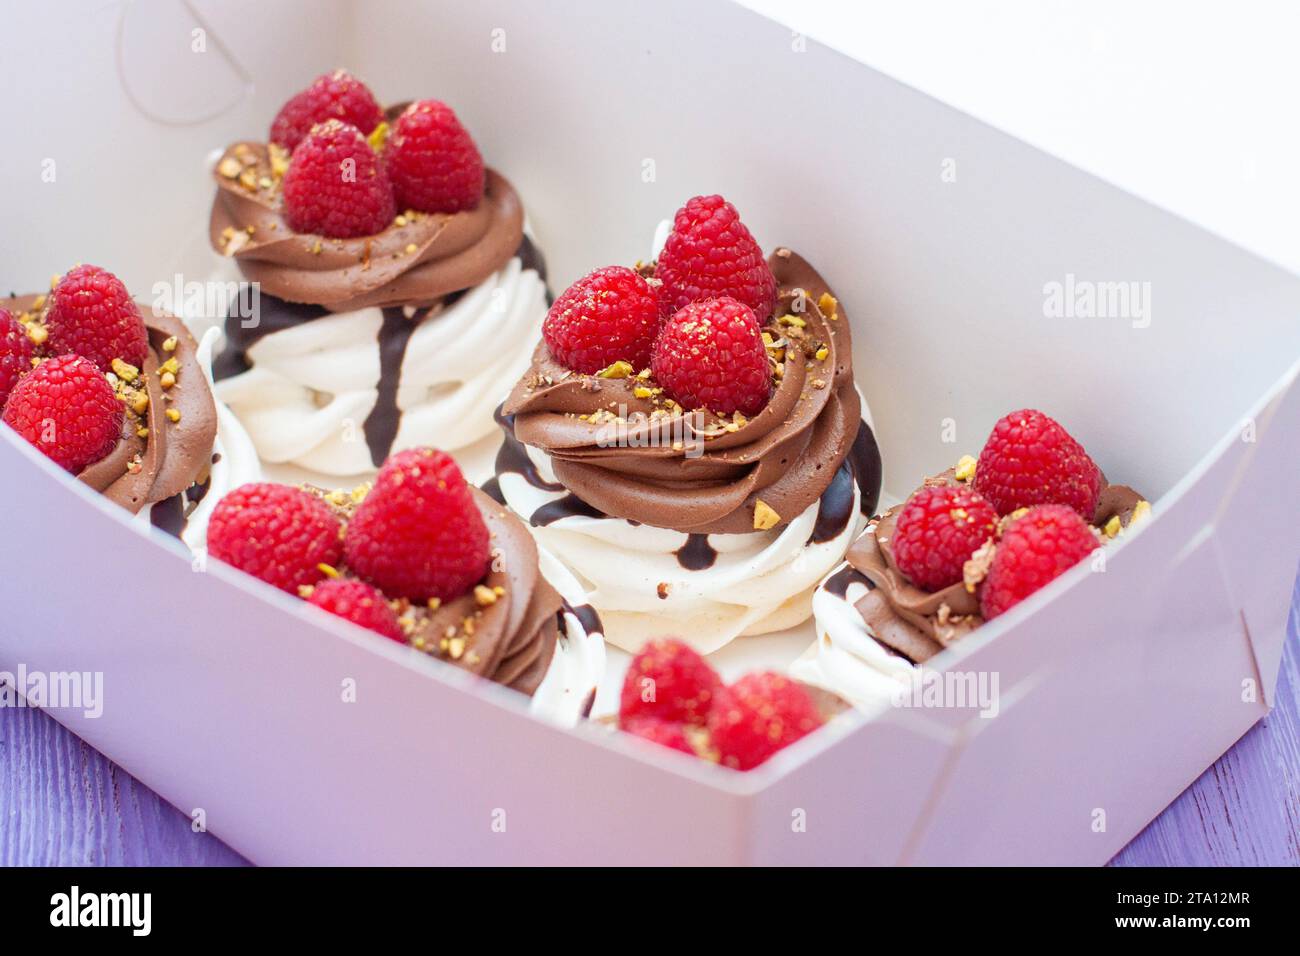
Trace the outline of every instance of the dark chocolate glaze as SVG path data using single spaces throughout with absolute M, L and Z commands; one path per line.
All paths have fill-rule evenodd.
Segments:
M 699 533 L 693 533 L 688 535 L 686 544 L 675 552 L 679 564 L 685 569 L 694 571 L 705 570 L 713 566 L 718 556 L 717 552 L 709 544 L 707 534 Z

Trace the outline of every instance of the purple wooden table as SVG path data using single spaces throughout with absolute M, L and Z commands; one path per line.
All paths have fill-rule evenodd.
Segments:
M 0 708 L 0 865 L 240 865 L 247 861 L 210 835 L 192 833 L 188 818 L 39 710 Z M 1296 581 L 1275 709 L 1197 780 L 1114 859 L 1113 865 L 1300 865 L 1300 577 Z

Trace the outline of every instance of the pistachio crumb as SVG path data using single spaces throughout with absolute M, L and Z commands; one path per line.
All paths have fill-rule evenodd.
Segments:
M 176 350 L 178 343 L 178 337 L 173 335 L 163 341 L 162 346 L 163 351 L 168 353 L 173 352 Z
M 173 407 L 166 409 L 165 415 L 173 423 L 178 423 L 181 419 L 181 412 L 178 408 Z
M 622 360 L 618 360 L 596 374 L 598 377 L 608 379 L 621 379 L 626 378 L 632 375 L 634 371 L 633 367 L 629 362 Z
M 317 565 L 317 570 L 328 578 L 339 578 L 340 574 L 338 570 L 331 565 L 322 562 Z
M 767 504 L 760 499 L 755 499 L 753 526 L 755 530 L 767 530 L 777 525 L 781 519 L 779 514 Z
M 972 481 L 974 476 L 977 462 L 973 456 L 967 455 L 963 455 L 956 464 L 955 471 L 955 478 L 960 481 Z
M 480 606 L 489 606 L 496 603 L 498 596 L 495 590 L 480 584 L 474 588 L 474 595 L 476 603 Z

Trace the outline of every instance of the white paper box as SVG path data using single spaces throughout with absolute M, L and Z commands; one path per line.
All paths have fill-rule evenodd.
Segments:
M 204 226 L 213 191 L 201 165 L 210 148 L 261 134 L 283 99 L 320 71 L 347 64 L 387 101 L 434 95 L 455 105 L 490 163 L 508 173 L 524 197 L 557 289 L 592 267 L 642 257 L 656 223 L 692 194 L 718 190 L 735 202 L 764 246 L 793 246 L 827 276 L 854 322 L 856 374 L 877 421 L 888 492 L 896 496 L 980 446 L 994 419 L 1029 404 L 1062 419 L 1113 479 L 1155 499 L 1155 521 L 1111 550 L 1105 574 L 1078 568 L 949 652 L 956 666 L 1000 673 L 1001 715 L 989 721 L 965 711 L 891 709 L 871 720 L 856 715 L 809 737 L 750 774 L 737 774 L 589 726 L 566 732 L 531 719 L 516 695 L 350 628 L 306 621 L 300 603 L 220 565 L 198 575 L 175 542 L 128 526 L 124 515 L 68 479 L 6 430 L 0 437 L 0 579 L 7 582 L 0 669 L 104 671 L 104 715 L 53 714 L 184 811 L 203 808 L 209 830 L 260 863 L 1103 863 L 1268 710 L 1279 666 L 1300 517 L 1300 280 L 867 68 L 728 3 L 666 3 L 198 3 L 199 23 L 179 4 L 5 9 L 11 72 L 34 80 L 2 105 L 6 128 L 22 131 L 0 155 L 6 212 L 0 286 L 26 292 L 75 261 L 103 262 L 140 292 L 180 271 L 201 279 L 210 266 Z M 1150 318 L 1046 318 L 1044 286 L 1072 276 L 1081 281 L 1150 283 Z M 341 683 L 356 681 L 357 702 L 341 703 Z M 44 53 L 65 50 L 54 79 Z

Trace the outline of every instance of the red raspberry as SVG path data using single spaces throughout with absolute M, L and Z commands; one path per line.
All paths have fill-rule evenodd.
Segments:
M 295 232 L 313 233 L 332 238 L 348 238 L 373 235 L 385 229 L 394 218 L 394 202 L 387 174 L 365 137 L 356 127 L 336 120 L 330 120 L 313 128 L 294 150 L 283 180 L 283 209 L 286 221 Z
M 356 510 L 346 532 L 345 551 L 348 567 L 389 595 L 422 602 L 435 597 L 445 601 L 461 596 L 482 579 L 490 567 L 489 534 L 472 493 L 455 461 L 444 452 L 418 447 L 390 456 L 379 471 L 372 489 Z
M 8 310 L 0 308 L 0 409 L 4 406 L 10 392 L 21 376 L 25 375 L 32 370 L 31 360 L 36 351 L 23 325 L 16 320 Z
M 624 731 L 692 756 L 697 756 L 686 735 L 684 724 L 652 717 L 643 716 L 630 719 L 621 726 Z
M 285 103 L 273 121 L 269 139 L 291 151 L 307 136 L 313 126 L 331 119 L 337 119 L 356 127 L 364 134 L 369 135 L 384 118 L 382 110 L 366 85 L 346 71 L 342 69 L 317 77 L 310 86 L 295 95 Z
M 675 638 L 651 640 L 634 657 L 625 675 L 620 701 L 619 718 L 623 726 L 633 719 L 652 717 L 665 721 L 701 725 L 705 724 L 711 706 L 722 686 L 719 676 L 703 658 L 685 643 Z
M 655 344 L 652 359 L 653 375 L 669 396 L 688 409 L 705 408 L 725 417 L 738 410 L 746 416 L 756 415 L 767 403 L 771 395 L 772 375 L 759 323 L 749 307 L 728 296 L 686 305 L 666 322 Z
M 741 770 L 748 770 L 764 762 L 778 751 L 800 739 L 821 725 L 823 720 L 813 700 L 801 686 L 786 676 L 773 672 L 758 672 L 747 675 L 728 687 L 722 689 L 709 715 L 708 726 L 712 744 L 718 751 L 722 765 Z
M 323 502 L 298 488 L 270 483 L 251 483 L 236 488 L 220 500 L 211 516 L 207 537 L 208 552 L 214 557 L 283 590 L 296 595 L 300 587 L 314 584 L 325 576 L 319 565 L 338 566 L 342 555 L 341 524 Z
M 754 311 L 761 324 L 771 317 L 777 301 L 776 281 L 760 247 L 740 219 L 735 207 L 718 195 L 693 197 L 676 214 L 672 230 L 658 259 L 654 275 L 663 283 L 660 291 L 661 311 L 667 317 L 689 303 L 712 297 L 729 296 L 744 303 Z
M 406 643 L 406 637 L 393 610 L 382 593 L 370 585 L 358 580 L 330 579 L 316 585 L 309 598 L 310 603 L 329 612 L 398 642 Z
M 551 307 L 543 326 L 543 336 L 552 355 L 562 364 L 578 372 L 593 374 L 620 360 L 626 360 L 638 370 L 649 366 L 655 338 L 660 326 L 657 297 L 646 280 L 630 268 L 610 266 L 595 271 L 580 279 L 563 292 Z
M 1050 504 L 1033 507 L 1007 527 L 1002 536 L 980 593 L 982 615 L 987 621 L 997 617 L 1093 553 L 1101 544 L 1089 525 L 1073 510 L 1066 505 Z
M 1058 422 L 1038 410 L 1026 409 L 1008 414 L 997 422 L 978 459 L 973 486 L 1003 515 L 1023 507 L 1055 503 L 1070 505 L 1088 522 L 1094 517 L 1102 485 L 1101 473 L 1084 449 Z
M 916 586 L 929 591 L 940 590 L 963 580 L 963 566 L 975 551 L 995 533 L 998 516 L 992 505 L 977 493 L 963 487 L 938 486 L 923 488 L 911 497 L 899 513 L 892 542 L 894 558 L 899 568 Z
M 122 437 L 124 408 L 105 376 L 93 363 L 79 356 L 61 356 L 45 360 L 15 385 L 4 408 L 3 420 L 31 444 L 64 469 L 74 474 L 111 452 Z
M 475 142 L 449 106 L 436 100 L 424 100 L 410 104 L 396 122 L 383 152 L 398 204 L 403 208 L 433 213 L 452 213 L 477 207 L 484 193 L 485 173 L 482 159 Z
M 45 322 L 48 333 L 47 350 L 50 355 L 75 354 L 87 358 L 104 371 L 110 371 L 112 359 L 117 358 L 138 368 L 143 368 L 148 348 L 147 331 L 139 310 L 122 282 L 112 273 L 93 265 L 78 265 L 60 278 L 52 292 Z

